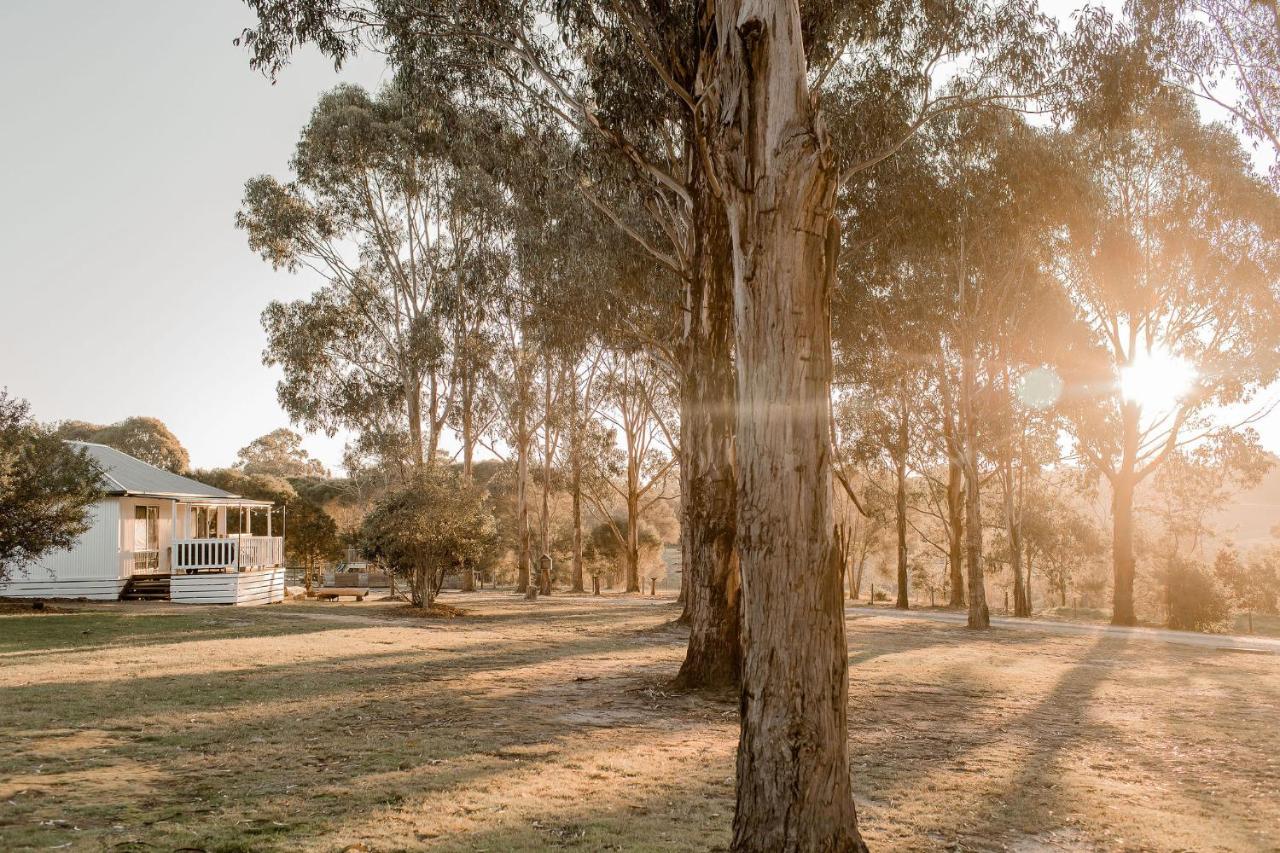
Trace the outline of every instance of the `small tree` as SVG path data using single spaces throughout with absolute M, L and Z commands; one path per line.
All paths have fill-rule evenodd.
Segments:
M 324 509 L 306 500 L 298 499 L 288 503 L 288 524 L 285 543 L 287 560 L 302 566 L 307 594 L 311 593 L 314 579 L 322 563 L 338 558 L 342 551 L 342 545 L 338 535 L 336 522 Z
M 363 526 L 363 538 L 369 550 L 393 570 L 411 575 L 411 599 L 414 607 L 429 607 L 434 601 L 448 572 L 457 569 L 465 562 L 477 562 L 484 557 L 496 536 L 493 516 L 488 506 L 485 491 L 456 471 L 432 466 L 416 473 L 407 487 L 390 493 L 367 517 Z
M 85 453 L 74 450 L 49 430 L 41 428 L 29 418 L 29 404 L 0 390 L 0 579 L 6 579 L 11 570 L 21 568 L 54 551 L 69 549 L 91 526 L 90 508 L 102 498 L 99 469 Z
M 1246 613 L 1249 633 L 1253 633 L 1253 616 L 1254 612 L 1275 613 L 1277 609 L 1277 599 L 1280 594 L 1280 575 L 1278 571 L 1279 555 L 1274 551 L 1264 553 L 1246 561 L 1233 548 L 1227 547 L 1218 552 L 1214 565 L 1214 575 L 1226 590 L 1235 609 L 1242 610 Z

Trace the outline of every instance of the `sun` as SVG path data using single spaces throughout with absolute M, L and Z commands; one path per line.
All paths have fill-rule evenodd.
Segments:
M 1149 413 L 1166 411 L 1173 408 L 1191 389 L 1196 378 L 1196 370 L 1188 360 L 1161 348 L 1154 348 L 1138 353 L 1131 364 L 1120 369 L 1120 391 L 1124 400 L 1137 403 L 1140 408 Z

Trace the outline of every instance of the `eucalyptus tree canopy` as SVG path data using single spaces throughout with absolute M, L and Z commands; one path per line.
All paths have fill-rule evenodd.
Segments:
M 100 468 L 82 451 L 73 449 L 52 431 L 35 423 L 30 417 L 28 404 L 0 389 L 0 579 L 7 579 L 52 552 L 71 549 L 79 537 L 91 528 L 93 519 L 91 509 L 103 496 Z
M 1154 44 L 1153 57 L 1173 85 L 1204 100 L 1229 115 L 1234 126 L 1255 144 L 1268 148 L 1271 182 L 1280 187 L 1280 7 L 1275 0 L 1129 0 L 1127 7 L 1138 33 Z
M 449 416 L 459 375 L 474 373 L 473 359 L 483 355 L 477 294 L 502 272 L 507 259 L 500 243 L 501 197 L 470 159 L 468 145 L 490 129 L 478 113 L 460 110 L 446 98 L 389 87 L 374 98 L 354 86 L 341 86 L 322 97 L 302 134 L 292 163 L 295 179 L 285 184 L 264 175 L 248 182 L 237 224 L 248 232 L 250 246 L 278 269 L 313 269 L 325 282 L 310 299 L 271 304 L 262 317 L 268 333 L 267 363 L 282 366 L 285 376 L 278 389 L 282 404 L 298 423 L 331 433 L 343 427 L 373 438 L 407 434 L 407 455 L 415 464 L 433 458 Z

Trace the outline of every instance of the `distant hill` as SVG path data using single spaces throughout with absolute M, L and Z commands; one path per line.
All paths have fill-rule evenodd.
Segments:
M 1211 523 L 1216 528 L 1220 539 L 1232 541 L 1242 547 L 1273 543 L 1280 540 L 1272 531 L 1280 522 L 1280 458 L 1272 456 L 1273 466 L 1256 487 L 1240 493 L 1219 512 L 1215 514 Z

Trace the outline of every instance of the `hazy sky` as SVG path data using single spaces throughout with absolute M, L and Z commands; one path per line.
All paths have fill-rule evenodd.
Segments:
M 9 36 L 0 57 L 0 76 L 7 84 L 0 98 L 0 257 L 0 386 L 30 401 L 38 420 L 80 419 L 107 424 L 131 415 L 152 415 L 166 422 L 189 449 L 195 467 L 228 465 L 249 440 L 289 422 L 274 398 L 278 372 L 260 364 L 264 338 L 258 316 L 270 299 L 303 297 L 316 285 L 314 277 L 276 273 L 250 251 L 233 221 L 245 179 L 264 172 L 284 177 L 295 140 L 319 93 L 346 79 L 374 88 L 385 78 L 379 60 L 365 56 L 336 75 L 330 63 L 313 52 L 301 55 L 274 86 L 248 69 L 247 55 L 230 42 L 253 18 L 240 0 L 114 0 L 110 2 L 0 1 L 0 31 Z M 308 436 L 307 447 L 330 467 L 340 466 L 343 439 Z M 1260 425 L 1267 447 L 1280 453 L 1280 415 Z
M 289 423 L 275 400 L 276 371 L 260 364 L 265 339 L 258 318 L 269 299 L 303 297 L 316 280 L 274 271 L 250 251 L 234 220 L 245 179 L 262 172 L 284 176 L 295 141 L 319 93 L 345 79 L 376 87 L 383 78 L 381 63 L 370 57 L 335 74 L 330 63 L 315 53 L 301 55 L 274 86 L 248 68 L 247 55 L 231 41 L 254 18 L 240 0 L 114 0 L 110 2 L 2 1 L 0 29 L 8 37 L 0 58 L 0 111 L 0 255 L 6 260 L 0 279 L 0 386 L 30 401 L 38 420 L 81 419 L 105 424 L 132 415 L 152 415 L 166 422 L 188 448 L 195 466 L 227 465 L 252 438 Z M 343 440 L 314 436 L 306 444 L 326 465 L 339 465 Z

